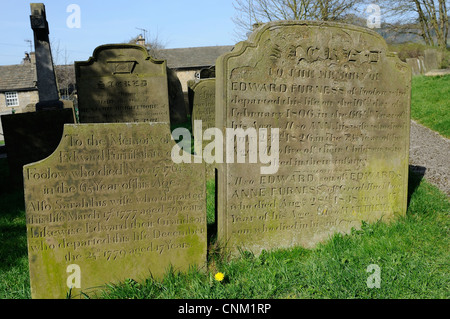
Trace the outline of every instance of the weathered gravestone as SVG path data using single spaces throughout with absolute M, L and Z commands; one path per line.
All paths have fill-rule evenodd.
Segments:
M 160 277 L 171 264 L 175 270 L 185 270 L 191 265 L 203 266 L 206 261 L 206 208 L 204 167 L 200 164 L 174 164 L 170 156 L 175 143 L 171 139 L 171 133 L 166 123 L 145 123 L 115 124 L 96 124 L 66 125 L 61 143 L 55 152 L 44 160 L 24 167 L 26 217 L 32 298 L 65 298 L 72 287 L 71 296 L 77 296 L 82 292 L 89 295 L 106 284 L 129 278 L 139 281 L 151 276 Z
M 219 128 L 279 128 L 279 170 L 274 174 L 262 176 L 259 164 L 226 163 L 219 166 L 218 197 L 218 235 L 220 240 L 235 252 L 237 247 L 250 250 L 257 254 L 263 250 L 298 245 L 311 247 L 337 232 L 349 232 L 352 227 L 359 228 L 362 222 L 387 221 L 406 213 L 407 200 L 411 73 L 409 67 L 388 51 L 385 41 L 376 33 L 360 27 L 333 23 L 284 21 L 267 24 L 257 29 L 246 42 L 239 43 L 233 51 L 220 57 L 216 65 L 216 122 Z
M 142 46 L 125 44 L 111 44 L 97 47 L 89 61 L 75 62 L 76 77 L 78 93 L 79 115 L 81 123 L 157 122 L 178 123 L 185 121 L 187 116 L 183 98 L 181 93 L 181 104 L 176 90 L 181 88 L 181 84 L 177 83 L 177 78 L 173 71 L 168 70 L 164 60 L 155 60 L 149 56 L 146 49 Z
M 203 134 L 203 131 L 211 128 L 215 128 L 215 79 L 201 79 L 203 80 L 189 81 L 188 87 L 190 98 L 192 102 L 192 114 L 191 116 L 193 132 Z M 215 164 L 206 164 L 206 174 L 207 180 L 215 178 Z M 202 145 L 200 146 L 203 150 L 210 142 L 210 141 L 202 139 Z M 196 120 L 198 125 L 201 120 L 201 125 L 200 129 L 195 130 L 196 124 Z

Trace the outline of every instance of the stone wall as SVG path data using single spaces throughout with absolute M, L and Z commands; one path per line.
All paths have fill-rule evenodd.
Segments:
M 182 88 L 183 92 L 188 92 L 188 81 L 193 80 L 195 80 L 195 74 L 201 70 L 175 70 L 180 81 L 182 85 Z
M 14 107 L 10 107 L 6 106 L 6 99 L 4 91 L 0 93 L 0 115 L 7 115 L 12 113 L 13 109 L 16 113 L 20 113 L 25 112 L 26 105 L 32 104 L 36 104 L 39 100 L 38 91 L 29 91 L 25 92 L 18 92 L 19 102 L 19 106 Z M 0 120 L 0 141 L 3 141 L 4 139 L 2 126 Z
M 39 100 L 38 92 L 37 90 L 35 91 L 18 92 L 19 104 L 19 106 L 13 107 L 8 107 L 6 105 L 6 101 L 5 92 L 1 92 L 0 95 L 0 113 L 4 113 L 11 114 L 13 108 L 16 112 L 17 113 L 21 113 L 25 108 L 28 104 L 36 104 Z

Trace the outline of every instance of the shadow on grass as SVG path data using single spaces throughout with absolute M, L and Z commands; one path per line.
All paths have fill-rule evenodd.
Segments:
M 0 246 L 0 271 L 7 270 L 17 264 L 19 259 L 27 256 L 25 209 L 23 191 L 11 187 L 12 183 L 9 174 L 8 163 L 6 159 L 0 159 L 0 242 L 2 243 Z
M 409 168 L 408 189 L 407 209 L 408 207 L 409 209 L 410 205 L 411 197 L 419 186 L 421 182 L 424 177 L 426 171 L 426 167 L 410 165 Z

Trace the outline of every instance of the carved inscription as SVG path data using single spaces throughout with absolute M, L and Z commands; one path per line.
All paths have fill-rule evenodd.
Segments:
M 62 143 L 49 159 L 24 167 L 28 244 L 33 298 L 64 298 L 68 290 L 66 284 L 66 268 L 72 264 L 79 265 L 81 273 L 81 290 L 88 293 L 91 288 L 127 278 L 140 279 L 150 276 L 161 276 L 171 264 L 177 269 L 186 269 L 191 264 L 203 265 L 206 259 L 206 246 L 205 177 L 200 165 L 178 165 L 171 161 L 172 136 L 166 124 L 138 124 L 66 125 Z
M 397 58 L 389 56 L 385 42 L 377 35 L 362 29 L 332 24 L 317 24 L 303 25 L 293 22 L 269 23 L 248 40 L 253 44 L 243 43 L 233 52 L 221 57 L 217 64 L 218 96 L 216 103 L 217 120 L 221 127 L 244 128 L 280 128 L 280 167 L 276 175 L 261 175 L 255 164 L 233 164 L 223 165 L 219 174 L 219 235 L 234 251 L 238 245 L 258 253 L 263 249 L 301 245 L 310 247 L 336 232 L 348 232 L 353 227 L 359 227 L 362 221 L 391 220 L 394 216 L 406 214 L 406 206 L 409 138 L 410 72 L 406 67 L 399 71 L 395 66 L 400 63 Z
M 131 45 L 105 45 L 97 48 L 89 62 L 75 62 L 79 100 L 79 115 L 81 123 L 106 123 L 141 122 L 170 122 L 166 67 L 165 61 L 157 61 L 150 58 L 143 47 Z

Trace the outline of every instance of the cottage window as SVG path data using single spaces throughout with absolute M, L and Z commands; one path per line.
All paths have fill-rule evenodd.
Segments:
M 16 92 L 7 92 L 5 93 L 6 101 L 6 106 L 9 107 L 19 106 L 19 102 L 18 93 Z

